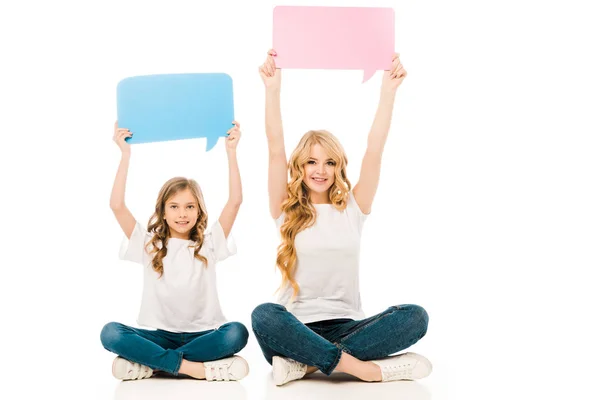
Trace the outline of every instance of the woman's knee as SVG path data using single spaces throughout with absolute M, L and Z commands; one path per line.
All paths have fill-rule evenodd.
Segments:
M 424 308 L 418 305 L 412 304 L 398 306 L 405 311 L 410 313 L 410 316 L 413 326 L 415 326 L 415 330 L 418 331 L 420 337 L 422 337 L 426 334 L 428 327 L 429 318 L 428 314 Z
M 254 331 L 262 332 L 269 328 L 276 328 L 277 315 L 283 311 L 287 310 L 281 305 L 273 303 L 265 303 L 256 307 L 253 311 L 251 317 L 252 327 Z
M 112 350 L 118 345 L 122 338 L 122 324 L 115 322 L 110 322 L 105 325 L 102 330 L 100 336 L 101 341 L 103 346 L 108 350 Z

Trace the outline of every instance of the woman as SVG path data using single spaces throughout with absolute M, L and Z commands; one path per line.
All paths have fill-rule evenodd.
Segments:
M 387 357 L 416 343 L 427 332 L 428 316 L 422 307 L 414 305 L 394 306 L 375 316 L 366 319 L 361 307 L 358 280 L 360 238 L 363 224 L 369 213 L 378 185 L 382 155 L 390 126 L 396 90 L 407 75 L 396 53 L 393 57 L 391 70 L 384 72 L 379 106 L 371 129 L 358 183 L 353 190 L 346 173 L 347 158 L 338 140 L 328 131 L 309 131 L 303 136 L 287 163 L 280 109 L 281 70 L 275 67 L 276 54 L 272 49 L 259 71 L 266 88 L 266 128 L 269 150 L 269 183 L 270 211 L 281 233 L 282 241 L 278 249 L 277 264 L 283 279 L 278 304 L 269 303 L 258 306 L 252 313 L 252 327 L 267 360 L 272 364 L 275 384 L 281 385 L 319 370 L 328 375 L 335 371 L 345 372 L 369 382 L 424 378 L 431 372 L 431 363 L 423 356 L 413 353 Z

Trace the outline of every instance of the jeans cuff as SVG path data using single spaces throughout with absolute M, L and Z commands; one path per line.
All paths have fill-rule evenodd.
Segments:
M 330 365 L 328 368 L 324 369 L 320 369 L 324 374 L 328 376 L 331 375 L 337 366 L 341 358 L 343 350 L 341 349 L 336 346 L 337 352 L 335 359 Z
M 183 353 L 181 352 L 176 352 L 177 356 L 178 354 L 178 359 L 177 363 L 175 367 L 172 371 L 166 371 L 169 372 L 176 376 L 179 375 L 179 370 L 181 366 L 183 358 Z

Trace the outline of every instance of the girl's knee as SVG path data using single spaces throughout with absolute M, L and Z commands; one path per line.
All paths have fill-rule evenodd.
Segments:
M 103 328 L 101 332 L 100 337 L 102 344 L 106 349 L 111 350 L 115 348 L 121 340 L 122 336 L 121 328 L 121 324 L 115 322 L 111 322 L 106 324 Z
M 237 353 L 246 346 L 248 339 L 249 335 L 248 331 L 245 326 L 241 323 L 237 322 L 232 322 L 225 325 L 225 342 L 231 348 L 233 353 Z

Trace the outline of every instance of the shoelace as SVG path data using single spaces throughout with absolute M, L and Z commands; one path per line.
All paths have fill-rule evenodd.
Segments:
M 384 367 L 382 372 L 384 373 L 387 379 L 401 379 L 399 378 L 412 379 L 412 372 L 413 366 L 409 364 L 403 364 L 401 365 L 396 365 L 388 366 Z
M 229 366 L 221 364 L 223 365 L 213 366 L 206 368 L 205 374 L 207 380 L 212 380 L 221 381 L 219 380 L 229 381 L 230 379 L 229 378 L 228 367 Z
M 300 377 L 304 375 L 305 373 L 305 365 L 301 363 L 294 360 L 290 361 L 291 366 L 290 364 L 289 374 L 294 378 Z

